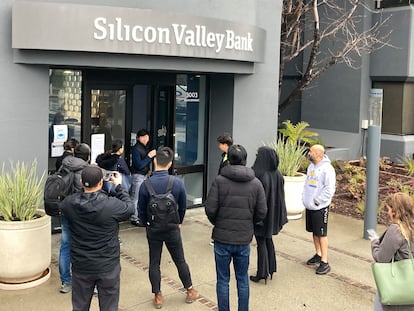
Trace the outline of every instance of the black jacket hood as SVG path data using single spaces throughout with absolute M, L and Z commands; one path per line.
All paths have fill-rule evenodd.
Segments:
M 221 175 L 234 181 L 241 182 L 246 182 L 254 179 L 255 178 L 255 174 L 253 170 L 252 169 L 242 165 L 229 165 L 224 167 L 223 167 L 221 171 Z

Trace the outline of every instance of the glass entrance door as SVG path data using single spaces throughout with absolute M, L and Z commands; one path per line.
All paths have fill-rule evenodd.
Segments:
M 124 89 L 108 89 L 92 88 L 90 91 L 91 100 L 90 101 L 90 134 L 104 134 L 103 140 L 99 143 L 91 137 L 92 151 L 91 160 L 94 161 L 95 157 L 100 153 L 105 152 L 111 149 L 112 141 L 117 140 L 122 140 L 125 144 L 126 122 L 125 118 L 126 112 L 126 99 L 127 91 Z
M 153 128 L 152 127 L 154 146 L 156 149 L 163 146 L 167 146 L 174 149 L 173 143 L 174 106 L 174 86 L 156 86 L 155 89 L 154 103 L 152 112 Z
M 206 138 L 205 133 L 206 106 L 207 100 L 206 93 L 206 77 L 198 75 L 177 75 L 176 92 L 175 119 L 175 137 L 174 144 L 175 156 L 174 167 L 175 173 L 183 179 L 187 192 L 188 205 L 191 206 L 202 204 L 203 200 L 203 195 L 206 191 L 205 180 L 205 142 Z

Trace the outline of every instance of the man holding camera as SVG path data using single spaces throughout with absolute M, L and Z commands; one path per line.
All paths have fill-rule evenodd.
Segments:
M 89 165 L 82 170 L 81 179 L 84 188 L 83 192 L 76 193 L 65 198 L 62 202 L 62 211 L 69 223 L 71 235 L 72 289 L 72 302 L 73 310 L 89 310 L 94 289 L 97 285 L 100 311 L 118 310 L 120 282 L 120 248 L 118 239 L 119 227 L 119 222 L 127 220 L 134 211 L 134 206 L 127 191 L 121 186 L 122 176 L 117 172 L 113 172 L 110 180 L 115 186 L 114 196 L 108 196 L 105 192 L 101 191 L 103 183 L 103 170 L 96 165 Z

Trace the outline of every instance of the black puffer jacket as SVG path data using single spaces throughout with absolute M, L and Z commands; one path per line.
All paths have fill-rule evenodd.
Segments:
M 230 165 L 223 168 L 220 175 L 215 178 L 209 192 L 206 203 L 205 211 L 208 218 L 214 226 L 212 237 L 213 240 L 221 243 L 241 245 L 250 243 L 252 239 L 254 230 L 254 224 L 260 222 L 265 218 L 267 211 L 266 200 L 262 184 L 256 177 L 252 169 L 239 165 Z

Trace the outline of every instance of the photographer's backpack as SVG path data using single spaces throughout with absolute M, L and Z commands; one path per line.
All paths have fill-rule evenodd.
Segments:
M 51 175 L 50 174 L 46 180 L 44 191 L 44 206 L 46 214 L 50 216 L 61 216 L 61 208 L 60 204 L 63 199 L 67 196 L 73 193 L 73 187 L 74 173 L 67 168 L 62 166 L 58 171 Z

